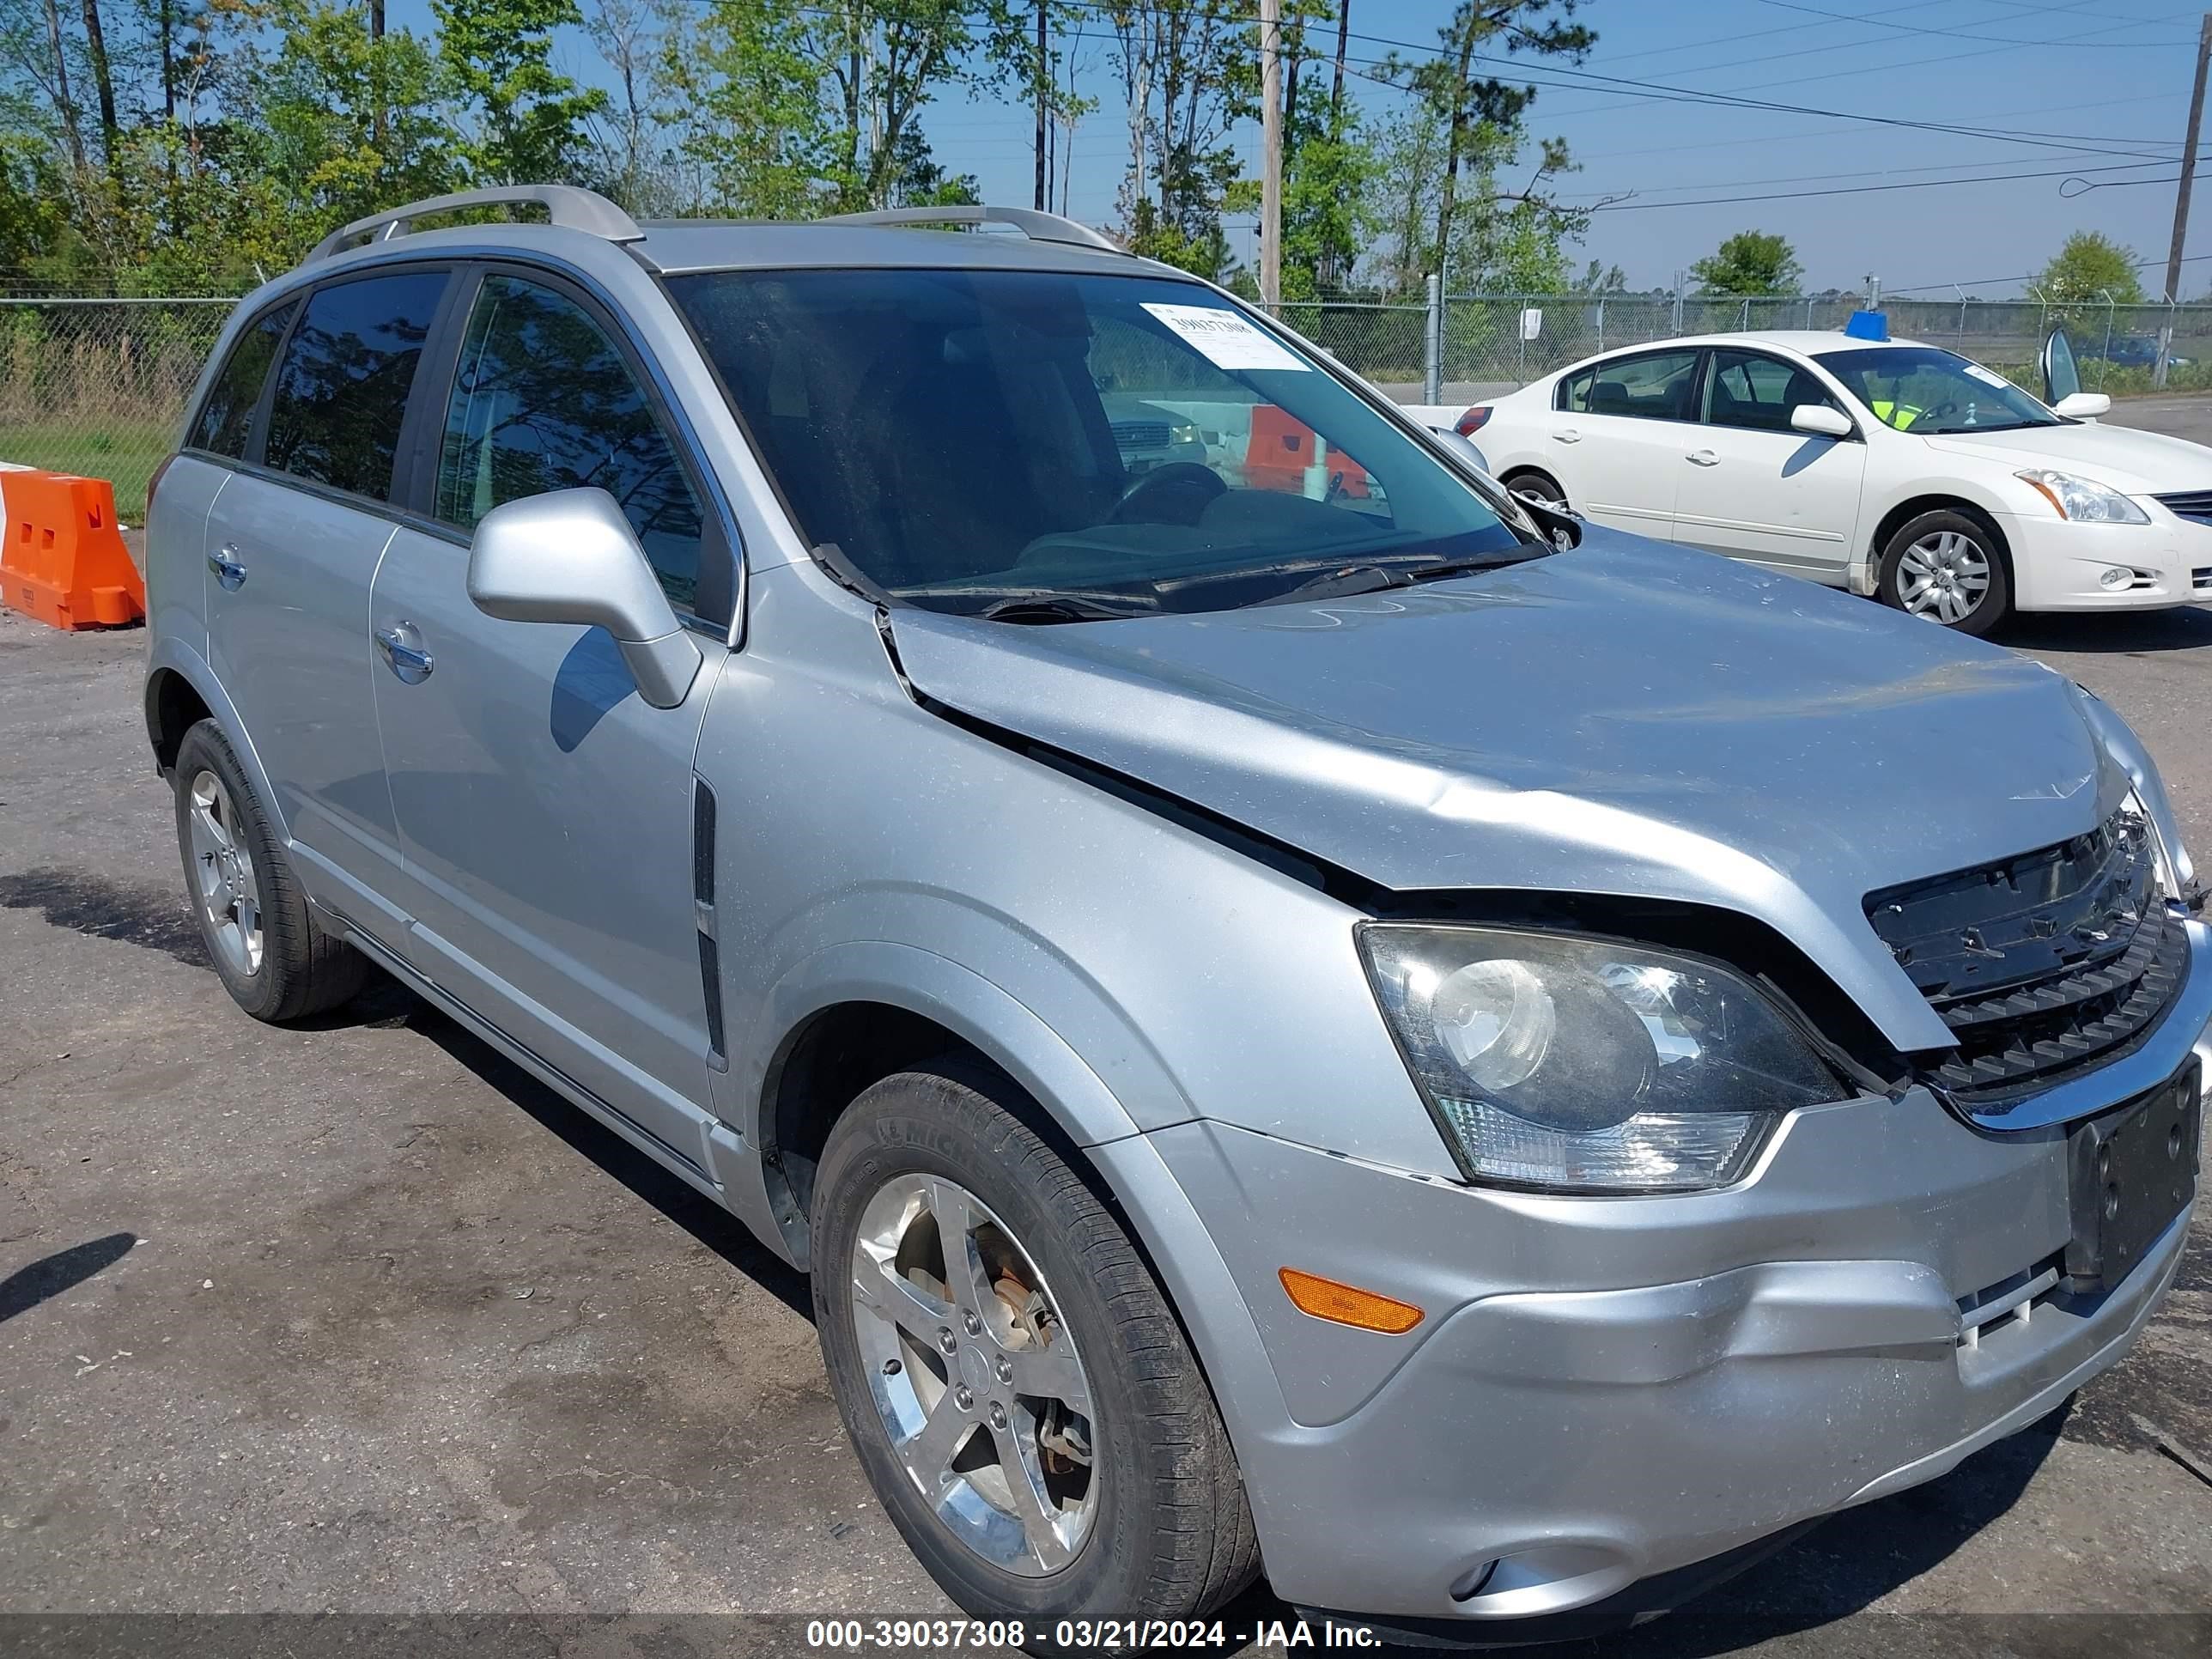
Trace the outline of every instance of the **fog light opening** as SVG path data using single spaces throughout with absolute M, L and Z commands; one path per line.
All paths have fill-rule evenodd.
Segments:
M 2117 567 L 2108 567 L 2102 571 L 2099 577 L 2100 585 L 2108 590 L 2116 590 L 2127 586 L 2133 579 L 2133 570 Z

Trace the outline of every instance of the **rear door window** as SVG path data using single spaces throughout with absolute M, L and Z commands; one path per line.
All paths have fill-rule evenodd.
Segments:
M 1571 412 L 1686 422 L 1697 420 L 1696 396 L 1700 350 L 1693 349 L 1652 352 L 1617 358 L 1580 373 L 1562 383 L 1560 407 Z
M 1809 371 L 1760 353 L 1733 349 L 1716 349 L 1707 380 L 1705 419 L 1708 424 L 1784 433 L 1791 433 L 1790 415 L 1796 408 L 1805 404 L 1834 406 L 1834 401 Z
M 263 457 L 265 465 L 295 477 L 383 501 L 389 498 L 394 462 L 411 382 L 447 278 L 447 272 L 409 270 L 337 284 L 313 294 L 283 352 L 270 410 Z
M 255 414 L 278 345 L 296 307 L 296 301 L 289 301 L 254 320 L 240 335 L 212 384 L 195 423 L 188 446 L 230 458 L 243 458 Z
M 584 486 L 604 489 L 622 506 L 672 605 L 695 612 L 703 530 L 702 512 L 678 455 L 622 351 L 580 306 L 544 285 L 500 275 L 485 278 L 471 311 L 446 414 L 436 480 L 435 517 L 466 532 L 495 505 L 540 493 Z

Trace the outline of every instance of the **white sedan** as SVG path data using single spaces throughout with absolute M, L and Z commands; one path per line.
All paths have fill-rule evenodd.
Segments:
M 1614 528 L 1705 549 L 1866 595 L 1969 633 L 1983 634 L 2010 611 L 2121 611 L 2212 601 L 2212 447 L 2096 423 L 2110 399 L 2077 392 L 2050 408 L 1987 368 L 1937 346 L 1808 331 L 1679 338 L 1607 353 L 1465 412 L 1457 428 L 1480 443 L 1498 479 L 1522 495 L 1552 501 Z

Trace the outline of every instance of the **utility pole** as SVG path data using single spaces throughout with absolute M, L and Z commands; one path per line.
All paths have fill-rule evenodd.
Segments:
M 1042 212 L 1050 205 L 1047 174 L 1047 108 L 1049 82 L 1047 0 L 1036 0 L 1036 58 L 1034 209 Z
M 1264 150 L 1261 200 L 1260 290 L 1262 304 L 1273 309 L 1280 302 L 1281 210 L 1283 129 L 1280 0 L 1260 0 Z
M 2206 14 L 2203 21 L 2180 171 L 2166 281 L 2166 297 L 2170 306 L 2179 301 L 2185 242 L 2198 142 L 2206 92 L 2208 63 L 2212 61 L 2212 13 Z M 2166 385 L 2172 331 L 2172 314 L 2161 331 L 2153 384 L 2162 388 Z

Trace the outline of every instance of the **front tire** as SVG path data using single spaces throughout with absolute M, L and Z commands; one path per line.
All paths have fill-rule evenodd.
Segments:
M 1027 1104 L 998 1073 L 955 1061 L 893 1075 L 864 1091 L 835 1127 L 820 1163 L 812 1214 L 814 1304 L 832 1393 L 874 1490 L 909 1547 L 952 1600 L 975 1618 L 1024 1620 L 1035 1644 L 1060 1619 L 1192 1618 L 1211 1611 L 1250 1582 L 1259 1569 L 1256 1539 L 1224 1425 L 1178 1323 L 1132 1242 L 1085 1182 L 1017 1115 Z
M 1984 635 L 2011 611 L 2010 575 L 2006 550 L 1992 527 L 1977 518 L 1947 509 L 1920 514 L 1899 528 L 1882 553 L 1876 592 L 1885 604 L 1971 635 Z
M 207 952 L 226 989 L 240 1007 L 257 1018 L 275 1024 L 325 1011 L 351 999 L 363 985 L 368 963 L 356 951 L 324 932 L 305 901 L 269 819 L 221 728 L 210 719 L 191 726 L 180 744 L 173 769 L 177 830 L 188 893 Z

